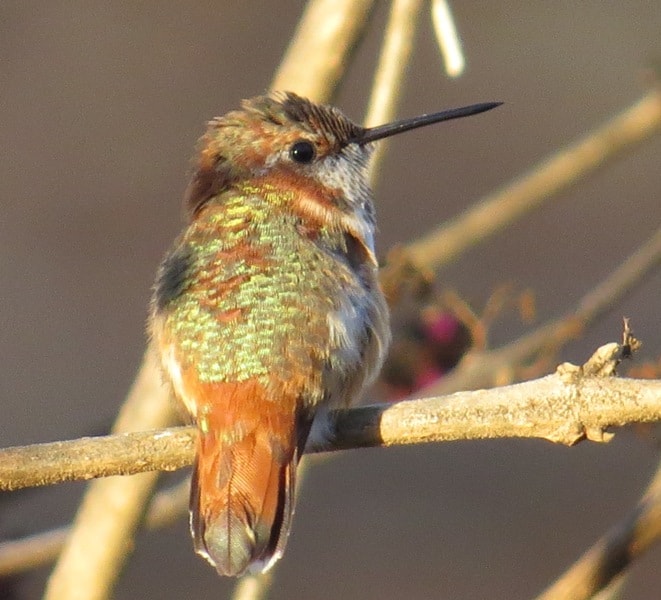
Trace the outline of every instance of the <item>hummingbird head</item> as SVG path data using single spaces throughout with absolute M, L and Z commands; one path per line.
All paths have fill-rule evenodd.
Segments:
M 437 122 L 478 113 L 495 107 L 499 103 L 481 104 L 422 116 L 372 128 L 364 128 L 353 122 L 335 107 L 315 103 L 290 92 L 276 92 L 243 101 L 242 108 L 210 121 L 206 133 L 202 138 L 193 176 L 186 192 L 185 204 L 189 213 L 194 217 L 208 201 L 231 188 L 254 181 L 265 180 L 279 188 L 302 192 L 296 196 L 308 199 L 299 209 L 314 216 L 317 221 L 340 227 L 345 220 L 353 220 L 360 232 L 370 238 L 374 223 L 372 196 L 367 175 L 367 168 L 374 141 L 411 129 Z
M 194 215 L 207 201 L 225 190 L 244 182 L 265 177 L 282 181 L 283 185 L 313 189 L 335 197 L 340 205 L 349 201 L 351 197 L 369 195 L 365 172 L 372 145 L 349 143 L 358 138 L 363 130 L 335 107 L 317 104 L 289 92 L 277 92 L 243 101 L 241 109 L 230 112 L 209 122 L 207 131 L 200 141 L 200 149 L 194 174 L 186 194 L 186 208 Z

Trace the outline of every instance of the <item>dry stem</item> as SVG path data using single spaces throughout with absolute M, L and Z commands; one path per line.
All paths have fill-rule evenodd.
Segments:
M 294 36 L 271 84 L 271 90 L 290 90 L 317 102 L 328 102 L 332 97 L 348 64 L 350 56 L 364 30 L 374 3 L 374 0 L 312 0 L 305 11 Z
M 407 280 L 407 268 L 425 274 L 450 262 L 467 249 L 484 240 L 539 205 L 545 200 L 567 188 L 581 178 L 589 174 L 626 150 L 633 148 L 656 133 L 661 127 L 661 92 L 656 87 L 639 101 L 579 141 L 554 154 L 532 169 L 529 173 L 518 178 L 501 190 L 485 198 L 469 210 L 392 255 L 383 275 L 386 282 Z M 396 292 L 391 292 L 392 297 L 396 297 Z
M 465 64 L 465 59 L 460 38 L 458 33 L 456 27 L 450 6 L 447 0 L 432 0 L 432 22 L 441 54 L 443 58 L 445 68 L 447 75 L 454 78 L 459 76 L 464 72 Z
M 53 561 L 59 556 L 68 536 L 72 531 L 72 526 L 65 526 L 15 540 L 6 541 L 0 544 L 0 578 L 12 574 L 23 572 Z M 144 520 L 145 526 L 150 529 L 165 527 L 173 523 L 184 514 L 188 507 L 190 483 L 187 478 L 183 482 L 159 492 L 154 496 L 150 504 Z
M 466 355 L 459 365 L 447 376 L 423 390 L 424 394 L 446 394 L 454 391 L 492 386 L 497 378 L 501 377 L 503 372 L 510 371 L 512 380 L 518 379 L 517 367 L 531 361 L 540 352 L 556 349 L 575 337 L 627 292 L 647 274 L 651 273 L 661 262 L 661 227 L 648 240 L 600 283 L 591 290 L 580 300 L 576 309 L 565 316 L 550 322 L 525 335 L 508 345 L 492 351 L 472 352 Z
M 406 70 L 410 61 L 416 31 L 422 6 L 421 0 L 394 0 L 385 34 L 364 123 L 366 127 L 380 125 L 393 120 L 402 97 L 401 91 Z M 374 184 L 378 170 L 387 146 L 387 140 L 382 140 L 375 150 L 369 167 L 372 184 Z
M 560 578 L 542 593 L 536 600 L 586 600 L 591 598 L 625 570 L 628 566 L 654 543 L 661 539 L 661 464 L 647 490 L 634 509 L 619 523 L 610 530 L 601 538 Z
M 51 600 L 93 599 L 100 600 L 108 597 L 112 586 L 128 553 L 132 537 L 157 478 L 157 472 L 132 478 L 110 479 L 94 482 L 89 489 L 77 516 L 71 536 L 50 579 L 45 598 Z M 310 3 L 273 84 L 274 88 L 294 90 L 318 101 L 327 101 L 334 90 L 346 66 L 347 58 L 366 22 L 372 2 L 367 0 L 315 0 Z M 137 382 L 123 408 L 114 432 L 163 427 L 169 419 L 169 409 L 166 389 L 160 386 L 160 377 L 154 364 L 148 360 L 144 360 Z M 138 413 L 135 419 L 124 418 L 130 410 Z M 145 407 L 153 408 L 151 412 L 142 412 Z M 145 394 L 144 386 L 153 388 Z
M 661 92 L 655 88 L 635 104 L 577 142 L 556 153 L 500 191 L 487 197 L 474 207 L 456 219 L 444 224 L 435 231 L 411 244 L 408 249 L 408 258 L 421 269 L 437 268 L 450 262 L 467 248 L 495 233 L 551 196 L 565 189 L 623 151 L 634 147 L 661 129 Z

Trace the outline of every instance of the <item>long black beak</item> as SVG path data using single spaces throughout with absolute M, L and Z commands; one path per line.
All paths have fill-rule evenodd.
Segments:
M 489 102 L 451 109 L 431 114 L 422 115 L 371 128 L 367 128 L 363 129 L 352 138 L 348 143 L 356 143 L 362 145 L 410 130 L 440 122 L 464 117 L 481 113 L 500 106 L 503 102 Z

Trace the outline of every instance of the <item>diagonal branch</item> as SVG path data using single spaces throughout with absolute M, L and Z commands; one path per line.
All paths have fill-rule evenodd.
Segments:
M 372 88 L 364 126 L 369 127 L 379 125 L 393 120 L 402 97 L 401 91 L 406 71 L 409 64 L 422 5 L 421 0 L 395 0 L 392 4 L 389 20 L 386 29 Z M 371 181 L 373 186 L 387 146 L 387 140 L 382 140 L 374 151 L 369 167 Z
M 391 297 L 397 297 L 397 286 L 411 279 L 411 271 L 423 277 L 452 261 L 467 249 L 486 239 L 538 206 L 553 195 L 561 192 L 615 158 L 650 138 L 661 129 L 661 91 L 655 87 L 636 103 L 568 147 L 555 153 L 536 166 L 528 173 L 519 177 L 502 189 L 486 197 L 461 215 L 439 227 L 420 239 L 390 253 L 387 264 L 382 273 L 382 280 Z
M 77 599 L 102 600 L 107 597 L 127 557 L 132 538 L 156 482 L 157 474 L 153 473 L 134 478 L 110 479 L 94 482 L 90 487 L 79 510 L 71 535 L 49 582 L 45 596 L 46 600 L 68 600 Z M 273 87 L 295 90 L 318 101 L 328 101 L 348 64 L 347 59 L 366 23 L 373 1 L 367 0 L 313 0 L 309 5 L 297 32 L 274 80 Z M 165 426 L 170 413 L 166 387 L 160 386 L 160 377 L 153 361 L 145 359 L 135 386 L 123 408 L 115 428 L 116 432 Z M 135 413 L 133 420 L 124 418 L 128 413 Z M 157 388 L 145 393 L 144 387 Z
M 628 515 L 605 534 L 561 577 L 538 596 L 536 600 L 588 600 L 617 577 L 653 544 L 661 540 L 661 466 L 660 464 L 647 490 L 636 506 Z
M 267 573 L 251 574 L 245 575 L 238 580 L 232 596 L 232 600 L 263 600 L 267 598 L 273 582 L 274 570 L 272 567 Z
M 529 362 L 539 353 L 552 348 L 557 348 L 576 337 L 590 324 L 657 267 L 661 262 L 661 227 L 649 239 L 600 283 L 591 290 L 580 300 L 576 309 L 564 316 L 541 326 L 508 345 L 491 351 L 468 353 L 451 373 L 422 391 L 426 394 L 445 394 L 460 390 L 492 386 L 497 378 L 507 370 L 512 372 L 515 380 L 517 366 Z
M 443 60 L 446 73 L 450 77 L 455 78 L 463 74 L 465 67 L 465 58 L 463 53 L 461 40 L 457 31 L 451 8 L 447 0 L 432 0 L 432 9 L 431 13 L 434 30 L 439 47 Z
M 350 56 L 364 31 L 375 0 L 312 0 L 306 9 L 296 31 L 270 86 L 272 90 L 286 90 L 295 92 L 317 102 L 328 102 L 333 96 L 348 65 Z
M 408 255 L 411 261 L 422 269 L 437 268 L 451 261 L 467 248 L 495 233 L 551 196 L 560 192 L 626 150 L 633 148 L 656 133 L 661 129 L 661 91 L 655 88 L 635 104 L 573 144 L 551 156 L 503 189 L 487 197 L 460 217 L 444 224 L 435 231 L 411 244 L 408 249 Z
M 35 534 L 19 539 L 0 542 L 0 578 L 13 574 L 30 570 L 54 561 L 59 555 L 71 531 L 71 526 L 65 526 Z M 144 522 L 147 529 L 154 529 L 168 526 L 181 517 L 188 508 L 190 482 L 188 478 L 182 482 L 158 492 L 153 497 L 145 516 Z

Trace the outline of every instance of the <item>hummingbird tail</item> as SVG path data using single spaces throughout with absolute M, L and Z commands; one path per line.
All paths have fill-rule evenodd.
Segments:
M 232 435 L 209 431 L 199 433 L 197 455 L 192 477 L 190 503 L 191 517 L 190 523 L 196 551 L 207 559 L 221 575 L 236 576 L 248 571 L 259 572 L 267 570 L 282 554 L 289 532 L 294 504 L 295 478 L 298 456 L 295 443 L 293 451 L 287 451 L 273 436 L 259 427 L 247 432 L 234 431 Z

